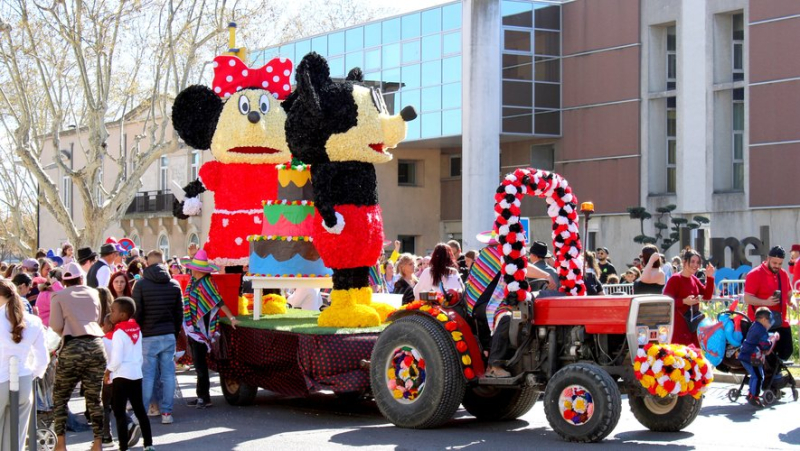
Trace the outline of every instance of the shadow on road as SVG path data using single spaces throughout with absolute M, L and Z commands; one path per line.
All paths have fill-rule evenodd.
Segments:
M 800 428 L 797 428 L 785 434 L 779 434 L 778 436 L 781 441 L 785 443 L 796 445 L 800 445 Z

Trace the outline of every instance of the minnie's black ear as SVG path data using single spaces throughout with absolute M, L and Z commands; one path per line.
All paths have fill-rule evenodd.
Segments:
M 361 69 L 357 67 L 352 69 L 351 69 L 346 78 L 347 81 L 359 82 L 363 82 L 364 80 L 364 75 Z
M 197 149 L 209 149 L 211 144 L 224 103 L 210 88 L 200 85 L 193 85 L 180 92 L 174 102 L 172 110 L 172 123 L 179 136 L 190 146 Z

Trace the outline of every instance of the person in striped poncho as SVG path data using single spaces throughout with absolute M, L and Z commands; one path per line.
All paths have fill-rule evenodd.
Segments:
M 211 406 L 209 373 L 206 357 L 211 348 L 211 343 L 215 341 L 219 334 L 218 327 L 219 311 L 222 310 L 231 321 L 231 326 L 235 329 L 238 322 L 236 318 L 224 303 L 218 289 L 211 276 L 212 272 L 219 271 L 219 268 L 209 262 L 207 254 L 204 250 L 199 249 L 193 259 L 184 261 L 184 266 L 192 272 L 192 278 L 184 294 L 184 329 L 189 340 L 197 376 L 196 393 L 197 397 L 195 401 L 191 401 L 187 404 L 201 409 Z

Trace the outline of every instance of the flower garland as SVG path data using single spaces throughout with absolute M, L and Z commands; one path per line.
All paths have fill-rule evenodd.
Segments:
M 559 400 L 559 408 L 563 418 L 567 421 L 575 425 L 581 425 L 586 423 L 593 416 L 594 410 L 594 402 L 591 394 L 582 386 L 573 385 L 566 388 L 562 391 Z
M 266 200 L 262 202 L 262 206 L 281 205 L 285 205 L 293 206 L 297 205 L 308 206 L 314 207 L 314 201 L 304 200 L 296 200 L 292 201 L 286 200 Z
M 392 357 L 390 366 L 387 370 L 387 386 L 391 391 L 395 399 L 404 399 L 408 401 L 414 401 L 424 388 L 426 377 L 426 363 L 417 350 L 408 346 L 404 346 L 395 350 Z
M 636 378 L 649 393 L 663 398 L 671 394 L 680 396 L 691 395 L 698 400 L 713 381 L 713 368 L 701 353 L 695 347 L 673 344 L 658 344 L 652 343 L 638 349 L 634 364 L 634 374 Z
M 545 198 L 548 205 L 548 214 L 552 220 L 554 255 L 561 284 L 560 290 L 570 295 L 583 295 L 586 291 L 582 275 L 583 258 L 579 232 L 577 199 L 567 181 L 558 174 L 536 169 L 518 169 L 513 173 L 506 176 L 495 194 L 495 213 L 496 217 L 494 228 L 504 256 L 502 271 L 506 285 L 505 293 L 506 301 L 511 304 L 531 299 L 530 288 L 526 280 L 526 270 L 528 262 L 524 232 L 520 223 L 520 207 L 522 198 L 527 194 Z
M 469 380 L 475 379 L 475 373 L 472 367 L 472 361 L 467 343 L 463 340 L 463 333 L 459 329 L 458 323 L 441 310 L 440 305 L 420 300 L 417 300 L 400 307 L 400 310 L 416 310 L 424 312 L 441 322 L 446 330 L 450 333 L 450 337 L 454 341 L 456 348 L 460 355 L 460 360 L 462 364 L 464 376 Z
M 310 236 L 288 236 L 266 235 L 251 235 L 247 237 L 247 240 L 251 242 L 258 241 L 284 241 L 307 242 L 313 242 L 313 238 Z
M 309 165 L 302 163 L 284 163 L 276 165 L 276 170 L 288 170 L 301 171 L 305 171 L 309 170 Z

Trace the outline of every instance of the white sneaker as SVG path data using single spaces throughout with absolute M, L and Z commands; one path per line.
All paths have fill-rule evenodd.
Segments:
M 161 416 L 161 423 L 164 424 L 171 424 L 175 421 L 171 413 L 162 413 Z

